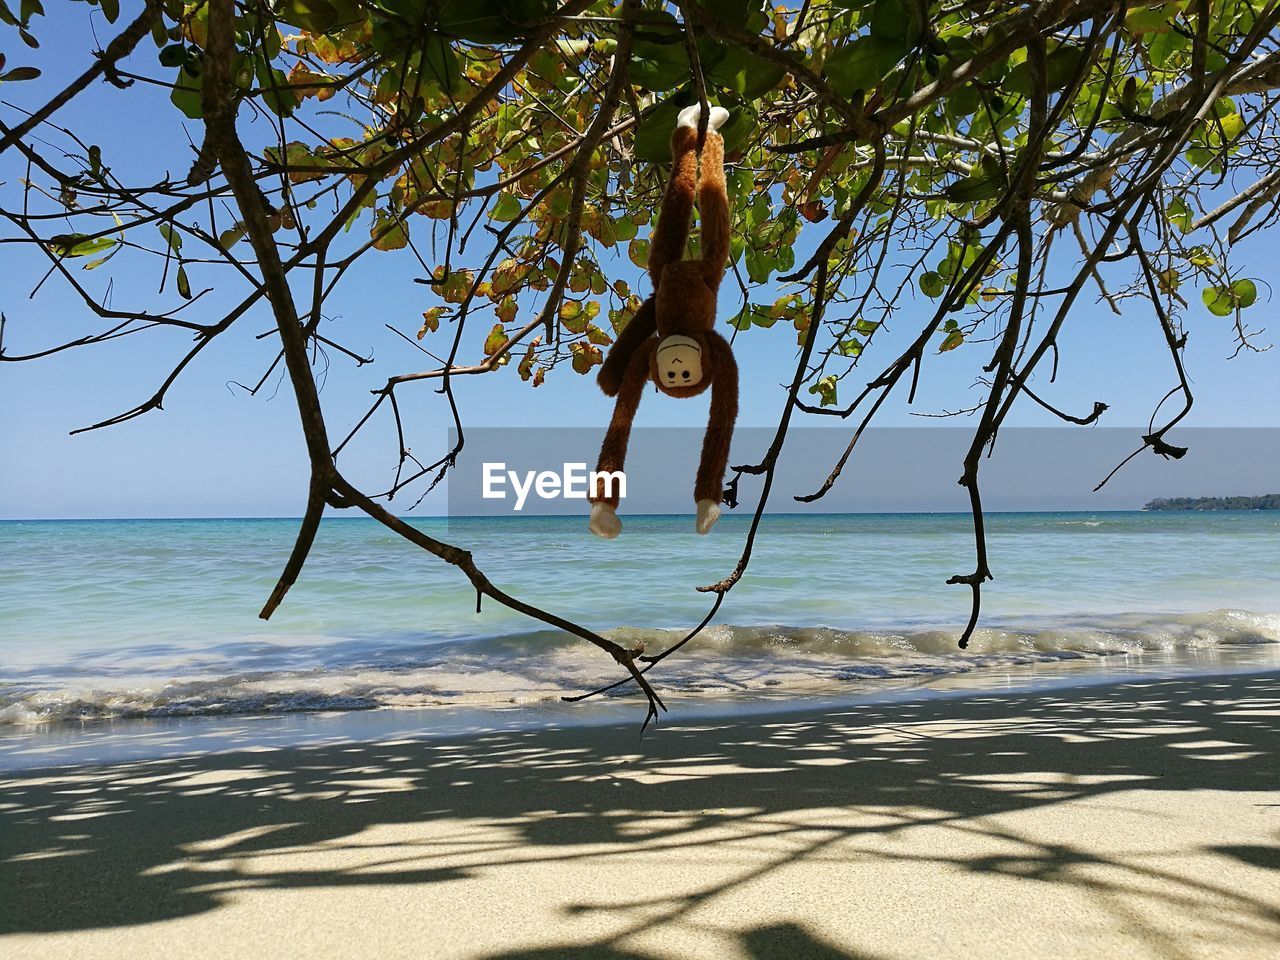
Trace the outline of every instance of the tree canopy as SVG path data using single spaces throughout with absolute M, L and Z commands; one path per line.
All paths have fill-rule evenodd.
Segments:
M 979 462 L 1022 397 L 1073 424 L 1093 424 L 1105 410 L 1060 411 L 1051 397 L 1060 332 L 1084 297 L 1148 312 L 1167 346 L 1171 384 L 1138 448 L 1176 459 L 1186 451 L 1166 438 L 1193 403 L 1182 361 L 1189 318 L 1225 318 L 1242 348 L 1254 348 L 1250 312 L 1267 288 L 1232 260 L 1233 247 L 1280 217 L 1278 0 L 944 0 L 682 0 L 255 0 L 88 1 L 110 28 L 101 51 L 62 50 L 85 70 L 50 98 L 18 108 L 10 103 L 39 73 L 14 43 L 0 68 L 5 100 L 0 152 L 20 155 L 28 173 L 2 185 L 3 242 L 33 245 L 101 322 L 97 333 L 15 354 L 0 341 L 0 361 L 29 360 L 163 327 L 190 331 L 192 344 L 150 396 L 88 428 L 105 428 L 159 409 L 170 386 L 214 341 L 258 305 L 271 308 L 283 366 L 297 398 L 313 476 L 298 545 L 262 615 L 269 616 L 299 574 L 325 507 L 359 509 L 463 571 L 479 593 L 585 638 L 612 655 L 660 708 L 645 673 L 668 652 L 645 657 L 492 585 L 464 549 L 429 537 L 384 506 L 400 490 L 437 484 L 459 451 L 420 460 L 407 451 L 396 398 L 424 382 L 446 392 L 457 376 L 517 376 L 535 387 L 592 371 L 645 292 L 608 272 L 606 257 L 619 249 L 643 265 L 677 110 L 697 102 L 725 105 L 734 274 L 720 302 L 735 336 L 776 338 L 796 355 L 794 378 L 781 397 L 777 437 L 757 462 L 734 469 L 766 478 L 740 563 L 711 593 L 710 620 L 745 569 L 787 431 L 797 415 L 840 417 L 854 424 L 847 450 L 810 502 L 836 483 L 862 432 L 891 395 L 914 396 L 925 355 L 959 349 L 985 351 L 981 393 L 962 476 L 975 518 L 975 567 L 949 581 L 970 587 L 972 607 L 962 646 L 974 629 L 989 568 L 982 519 Z M 425 368 L 389 370 L 355 427 L 393 417 L 400 447 L 392 485 L 372 496 L 343 477 L 340 455 L 350 437 L 331 436 L 316 388 L 315 360 L 322 353 L 368 362 L 321 322 L 325 301 L 359 259 L 411 250 L 424 296 L 421 319 L 395 329 L 421 347 Z M 169 87 L 172 108 L 189 120 L 195 143 L 160 144 L 183 174 L 149 184 L 56 120 L 59 109 L 107 83 L 124 88 Z M 100 289 L 119 255 L 150 260 L 163 288 L 156 303 L 113 304 Z M 59 42 L 43 33 L 40 0 L 0 0 L 0 32 L 31 47 Z M 904 349 L 875 349 L 890 322 L 916 331 Z M 219 300 L 216 322 L 187 320 L 188 305 L 207 296 Z

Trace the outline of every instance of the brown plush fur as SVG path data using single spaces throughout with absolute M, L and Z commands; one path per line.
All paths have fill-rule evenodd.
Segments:
M 623 470 L 632 424 L 646 383 L 651 382 L 662 392 L 677 398 L 697 396 L 710 387 L 713 393 L 693 499 L 721 502 L 723 481 L 738 405 L 738 371 L 729 343 L 714 329 L 717 293 L 727 266 L 730 249 L 729 209 L 723 166 L 723 140 L 717 132 L 708 130 L 703 144 L 699 177 L 696 128 L 678 127 L 672 137 L 673 166 L 651 243 L 648 269 L 655 289 L 619 335 L 599 371 L 598 384 L 607 395 L 617 397 L 613 418 L 601 448 L 598 472 Z M 658 378 L 657 351 L 664 338 L 675 335 L 692 338 L 701 347 L 702 379 L 693 386 L 664 385 Z M 701 259 L 683 260 L 696 196 L 701 216 Z M 618 497 L 602 497 L 597 489 L 590 500 L 617 506 Z

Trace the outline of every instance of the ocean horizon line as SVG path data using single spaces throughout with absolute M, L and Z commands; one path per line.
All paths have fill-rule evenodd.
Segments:
M 43 517 L 0 517 L 0 523 L 185 522 L 230 521 L 302 521 L 301 515 L 172 515 L 165 516 Z M 969 510 L 916 510 L 814 511 L 780 510 L 766 512 L 765 517 L 810 517 L 969 516 Z M 588 513 L 459 514 L 396 514 L 401 520 L 520 520 L 587 519 Z M 1080 515 L 1173 512 L 1207 512 L 1203 511 L 1151 511 L 1143 507 L 1082 509 L 1045 507 L 1032 509 L 983 510 L 984 516 L 1052 514 L 1075 514 Z M 658 519 L 687 517 L 691 511 L 651 512 L 625 514 L 632 519 Z M 363 521 L 378 523 L 376 519 L 363 515 L 325 515 L 324 521 Z M 727 512 L 722 513 L 722 519 L 738 520 L 753 517 L 754 511 Z M 1214 513 L 1258 513 L 1256 510 L 1219 510 Z

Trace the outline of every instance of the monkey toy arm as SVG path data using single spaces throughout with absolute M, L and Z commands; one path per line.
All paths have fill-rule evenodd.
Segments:
M 653 296 L 645 300 L 625 326 L 615 342 L 610 348 L 597 377 L 598 385 L 607 396 L 616 396 L 621 388 L 629 364 L 641 346 L 656 330 L 656 310 Z
M 713 375 L 712 392 L 707 431 L 704 438 L 700 464 L 695 485 L 694 497 L 697 505 L 696 529 L 699 534 L 706 534 L 720 516 L 719 505 L 723 496 L 723 484 L 738 407 L 738 371 L 731 347 L 721 335 L 713 331 L 705 334 Z
M 631 356 L 619 389 L 611 422 L 602 445 L 596 472 L 606 474 L 623 470 L 632 426 L 644 389 L 650 378 L 650 358 L 657 341 L 651 340 L 645 343 Z M 614 484 L 612 489 L 606 497 L 601 480 L 597 480 L 597 487 L 590 492 L 589 499 L 592 505 L 589 527 L 592 532 L 607 539 L 614 539 L 621 532 L 621 524 L 616 515 L 618 485 Z

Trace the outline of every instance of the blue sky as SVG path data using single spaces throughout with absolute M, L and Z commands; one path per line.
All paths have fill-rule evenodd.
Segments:
M 128 408 L 147 397 L 191 342 L 181 331 L 154 331 L 26 364 L 0 366 L 0 517 L 215 516 L 296 516 L 305 497 L 306 459 L 288 384 L 252 398 L 228 388 L 229 381 L 255 382 L 275 356 L 274 340 L 255 337 L 274 326 L 268 311 L 258 309 L 212 345 L 173 387 L 163 410 L 111 429 L 70 437 L 67 432 Z M 332 297 L 325 334 L 378 361 L 361 369 L 336 354 L 324 382 L 323 399 L 334 438 L 343 435 L 368 406 L 370 390 L 392 373 L 432 367 L 433 363 L 384 329 L 386 322 L 412 333 L 431 301 L 413 280 L 423 272 L 407 252 L 367 256 Z M 1079 303 L 1060 339 L 1062 360 L 1058 383 L 1043 390 L 1059 406 L 1086 413 L 1096 398 L 1111 404 L 1104 425 L 1144 427 L 1153 403 L 1176 382 L 1151 311 L 1135 300 L 1120 318 L 1092 300 L 1092 291 Z M 104 160 L 137 184 L 187 170 L 186 136 L 199 142 L 202 129 L 169 106 L 166 90 L 141 86 L 122 92 L 100 83 L 54 117 L 103 149 Z M 1193 292 L 1186 320 L 1191 337 L 1186 363 L 1198 398 L 1187 427 L 1280 426 L 1280 350 L 1228 359 L 1234 348 L 1230 321 L 1210 316 Z M 455 391 L 467 425 L 490 427 L 603 427 L 612 408 L 590 379 L 561 368 L 537 391 L 519 381 L 513 366 L 483 377 L 459 378 Z M 58 277 L 49 278 L 34 300 L 28 296 L 49 265 L 42 255 L 25 247 L 5 245 L 0 304 L 7 317 L 6 353 L 22 353 L 97 329 L 82 302 Z M 10 66 L 29 62 L 45 70 L 41 80 L 0 87 L 0 98 L 17 106 L 34 107 L 89 63 L 90 24 L 104 40 L 117 30 L 85 4 L 49 5 L 54 20 L 36 23 L 41 51 L 9 50 Z M 735 345 L 742 376 L 741 425 L 756 428 L 776 424 L 795 356 L 794 333 L 781 325 L 740 335 Z M 890 400 L 877 423 L 885 426 L 938 426 L 911 413 L 952 409 L 976 402 L 973 378 L 989 355 L 989 346 L 978 345 L 927 358 L 916 405 Z M 158 308 L 176 304 L 172 286 L 158 296 L 159 272 L 153 262 L 119 260 L 79 278 L 101 293 L 114 266 L 114 302 Z M 399 394 L 411 445 L 419 457 L 433 457 L 446 445 L 450 418 L 443 399 L 424 383 Z M 390 418 L 384 418 L 342 459 L 350 477 L 372 489 L 388 483 L 396 461 Z M 244 280 L 197 265 L 189 270 L 193 289 L 216 288 L 189 315 L 214 319 L 248 292 Z M 705 423 L 705 400 L 676 401 L 647 394 L 637 423 L 646 426 L 687 426 Z M 866 379 L 931 306 L 923 298 L 897 315 L 879 349 L 869 354 Z M 0 157 L 0 195 L 13 207 L 27 171 L 13 150 Z M 1261 301 L 1246 316 L 1254 326 L 1271 327 L 1259 342 L 1270 343 L 1277 331 L 1270 288 L 1260 283 Z M 1256 277 L 1266 274 L 1274 238 L 1254 237 L 1240 259 Z M 1049 426 L 1057 422 L 1028 401 L 1008 421 L 1014 426 Z M 165 76 L 146 40 L 128 66 L 150 76 Z M 638 273 L 620 250 L 618 259 L 604 261 L 608 275 L 635 281 Z M 434 221 L 414 218 L 414 239 L 423 240 Z M 421 513 L 443 512 L 442 497 L 423 503 Z M 727 284 L 720 316 L 737 308 Z M 478 313 L 471 322 L 481 334 L 493 318 Z M 823 420 L 816 424 L 846 431 L 853 425 Z M 10 124 L 17 112 L 6 104 L 2 114 Z

